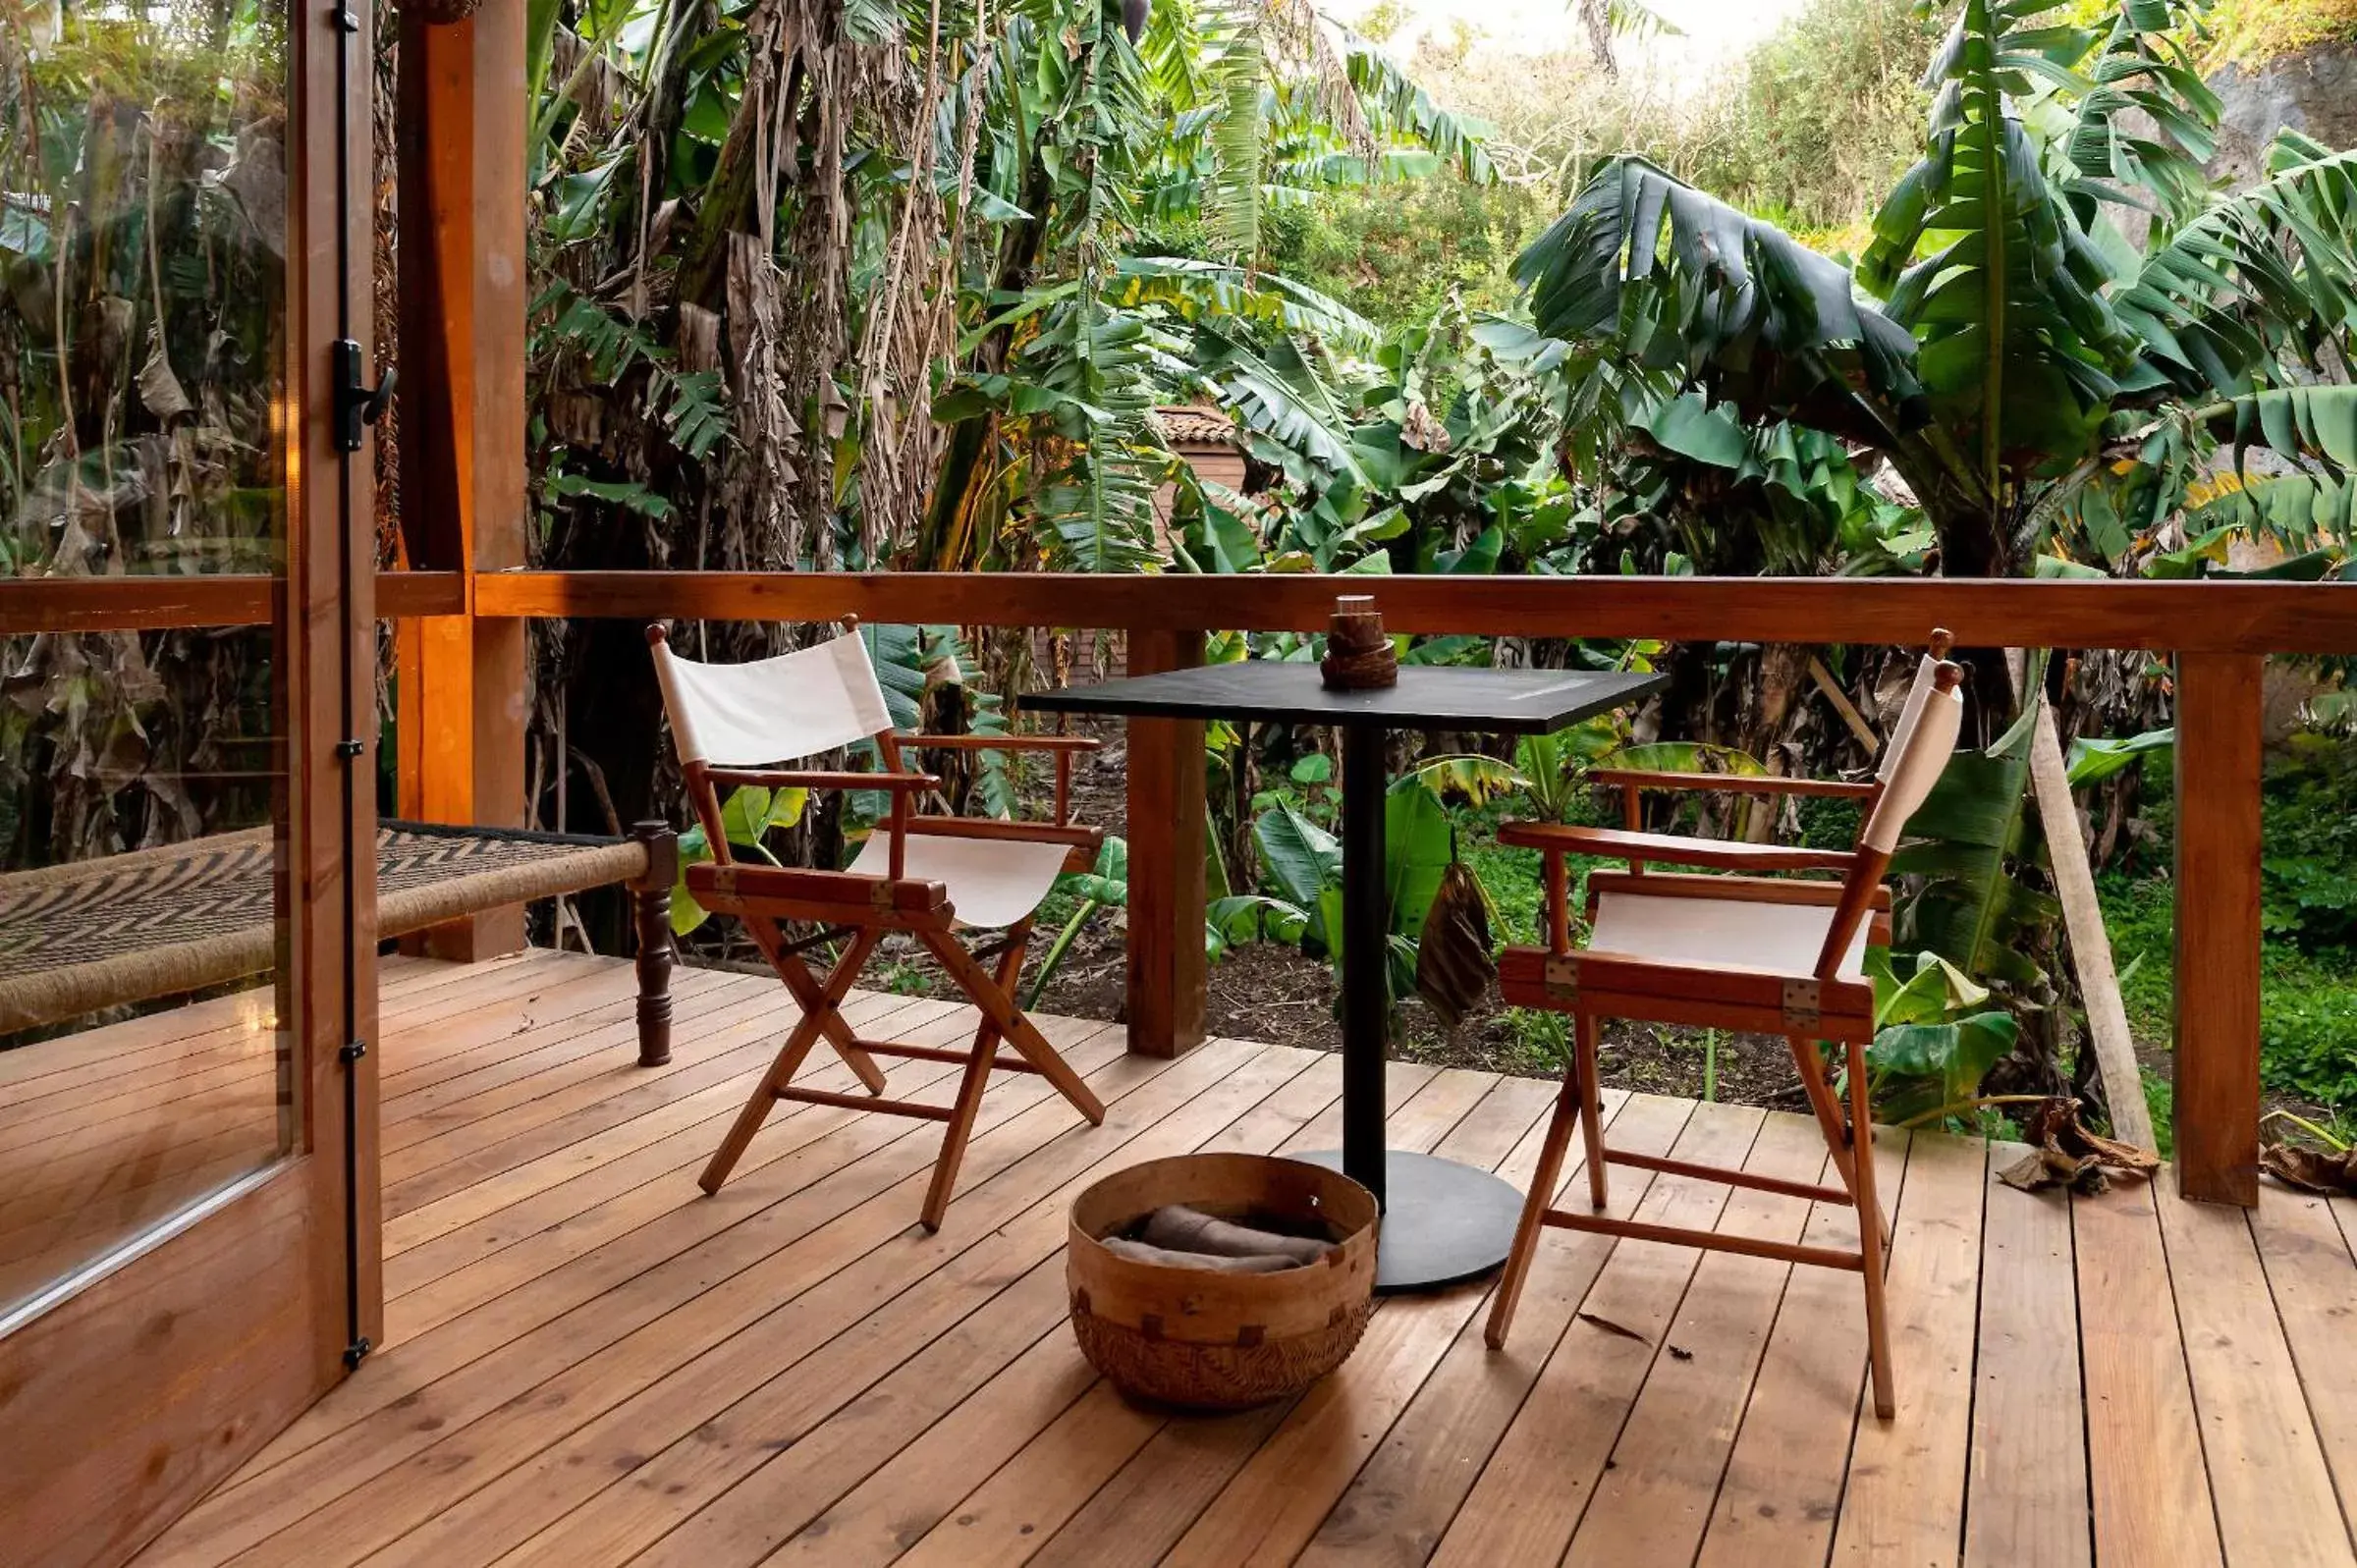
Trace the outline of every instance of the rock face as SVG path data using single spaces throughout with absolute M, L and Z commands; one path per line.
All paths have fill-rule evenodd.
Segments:
M 2281 56 L 2255 68 L 2227 65 L 2208 81 L 2221 101 L 2217 153 L 2208 167 L 2212 176 L 2239 188 L 2263 177 L 2267 148 L 2280 129 L 2295 129 L 2333 148 L 2357 147 L 2357 43 L 2327 43 Z

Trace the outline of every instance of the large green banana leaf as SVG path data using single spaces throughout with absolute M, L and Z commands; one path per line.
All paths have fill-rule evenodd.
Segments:
M 1810 408 L 1824 426 L 1895 429 L 1916 421 L 1920 389 L 1912 365 L 1915 345 L 1902 327 L 1855 295 L 1847 270 L 1778 229 L 1695 189 L 1639 156 L 1623 155 L 1606 162 L 1564 214 L 1516 258 L 1514 277 L 1529 290 L 1534 326 L 1543 335 L 1571 342 L 1611 341 L 1643 366 L 1674 371 L 1745 406 L 1782 412 Z
M 2018 721 L 1987 750 L 1959 749 L 1906 828 L 1907 840 L 1892 859 L 1891 871 L 1927 879 L 1902 909 L 1902 945 L 1943 957 L 1969 976 L 2031 983 L 2039 977 L 2035 961 L 2021 949 L 2017 937 L 2059 918 L 2059 905 L 2052 896 L 2027 888 L 2012 875 L 2008 863 L 2027 851 L 2026 801 L 2033 727 L 2040 699 L 2032 698 Z M 2035 670 L 2026 687 L 2035 693 L 2043 674 Z

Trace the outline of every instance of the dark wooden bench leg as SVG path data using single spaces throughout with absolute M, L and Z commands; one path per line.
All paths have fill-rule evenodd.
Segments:
M 630 836 L 646 845 L 648 865 L 643 878 L 630 886 L 636 944 L 635 967 L 639 990 L 636 1006 L 640 1066 L 659 1066 L 670 1062 L 673 1003 L 669 989 L 675 958 L 669 912 L 672 888 L 677 876 L 678 844 L 677 836 L 666 822 L 651 821 L 634 824 Z

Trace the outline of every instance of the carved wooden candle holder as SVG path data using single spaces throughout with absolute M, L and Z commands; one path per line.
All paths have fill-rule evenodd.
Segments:
M 1370 689 L 1390 687 L 1398 682 L 1397 657 L 1371 596 L 1342 596 L 1337 599 L 1330 622 L 1328 651 L 1320 666 L 1324 685 L 1331 689 Z

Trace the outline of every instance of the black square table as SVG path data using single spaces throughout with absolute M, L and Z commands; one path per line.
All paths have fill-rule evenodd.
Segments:
M 1663 675 L 1405 666 L 1389 689 L 1327 690 L 1316 664 L 1249 661 L 1197 667 L 1025 696 L 1032 709 L 1173 719 L 1224 718 L 1330 726 L 1343 730 L 1343 909 L 1342 997 L 1343 1150 L 1303 1157 L 1339 1167 L 1372 1191 L 1384 1209 L 1377 1288 L 1392 1291 L 1435 1287 L 1483 1274 L 1502 1264 L 1510 1249 L 1523 1196 L 1492 1173 L 1440 1158 L 1385 1151 L 1386 985 L 1383 961 L 1360 962 L 1352 955 L 1384 952 L 1388 917 L 1385 861 L 1385 731 L 1397 729 L 1546 733 L 1648 695 L 1667 684 Z

